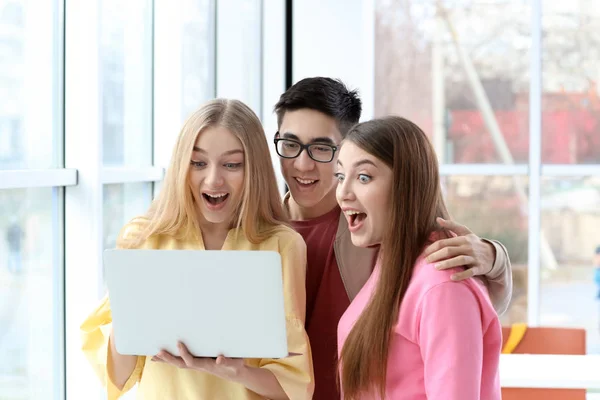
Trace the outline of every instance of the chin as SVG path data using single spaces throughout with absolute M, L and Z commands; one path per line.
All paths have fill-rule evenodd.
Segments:
M 378 239 L 373 237 L 369 237 L 354 235 L 356 234 L 351 234 L 351 239 L 354 246 L 364 248 L 376 248 L 380 246 L 382 241 Z
M 318 198 L 318 200 L 315 200 L 313 196 L 305 196 L 301 193 L 295 195 L 291 192 L 291 197 L 293 198 L 295 203 L 302 208 L 306 209 L 307 208 L 311 208 L 318 204 L 321 200 L 321 197 Z
M 213 224 L 220 224 L 225 223 L 225 222 L 230 220 L 231 219 L 223 218 L 219 218 L 208 216 L 205 215 L 205 219 L 208 223 Z
M 372 245 L 368 238 L 360 237 L 354 236 L 356 235 L 351 235 L 351 239 L 354 246 L 364 248 L 371 247 Z
M 211 224 L 221 224 L 232 220 L 233 218 L 233 214 L 228 212 L 218 213 L 206 210 L 202 210 L 202 215 L 205 221 Z

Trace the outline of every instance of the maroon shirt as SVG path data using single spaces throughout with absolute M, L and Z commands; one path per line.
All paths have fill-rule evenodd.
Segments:
M 324 215 L 307 221 L 292 221 L 293 226 L 303 237 L 307 245 L 306 304 L 306 330 L 309 337 L 312 351 L 315 379 L 315 385 L 314 400 L 333 400 L 341 398 L 336 384 L 337 374 L 336 368 L 337 358 L 337 326 L 340 319 L 350 304 L 348 296 L 343 283 L 334 253 L 334 242 L 341 212 L 340 207 L 336 208 Z

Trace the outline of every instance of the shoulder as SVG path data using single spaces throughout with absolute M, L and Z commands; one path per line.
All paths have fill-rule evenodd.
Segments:
M 147 237 L 145 232 L 150 224 L 150 220 L 142 215 L 134 218 L 124 225 L 119 234 L 117 241 L 117 247 L 132 248 L 150 248 L 155 247 L 156 238 L 151 237 Z
M 291 228 L 286 226 L 278 226 L 271 236 L 260 245 L 260 250 L 273 251 L 278 252 L 281 258 L 284 275 L 301 273 L 305 273 L 306 267 L 307 247 L 301 235 Z M 303 285 L 304 279 L 299 275 L 295 278 Z
M 413 300 L 413 304 L 419 308 L 425 303 L 431 305 L 445 302 L 445 304 L 468 301 L 472 300 L 484 308 L 488 305 L 492 307 L 485 285 L 478 278 L 471 278 L 457 282 L 452 280 L 451 277 L 454 273 L 461 271 L 457 268 L 448 270 L 437 270 L 434 265 L 428 262 L 421 257 L 416 263 L 411 282 L 407 293 Z
M 150 221 L 144 217 L 135 217 L 126 224 L 123 227 L 120 232 L 119 237 L 125 240 L 137 239 L 148 225 Z
M 421 287 L 426 291 L 437 285 L 448 282 L 453 282 L 451 276 L 455 273 L 460 271 L 459 267 L 446 270 L 437 270 L 434 265 L 421 256 L 417 260 L 414 267 L 411 283 L 411 285 Z
M 276 242 L 279 249 L 284 250 L 290 248 L 299 249 L 306 249 L 306 245 L 304 240 L 300 234 L 290 227 L 284 225 L 280 225 L 275 229 L 273 234 L 270 239 Z

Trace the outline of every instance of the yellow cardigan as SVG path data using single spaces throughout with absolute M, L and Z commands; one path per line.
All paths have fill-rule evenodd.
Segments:
M 107 389 L 109 400 L 117 399 L 139 382 L 137 398 L 147 400 L 161 399 L 178 400 L 201 400 L 226 399 L 253 400 L 263 398 L 240 384 L 218 378 L 208 373 L 178 368 L 167 364 L 151 361 L 148 357 L 139 356 L 134 371 L 121 391 L 110 380 L 107 368 L 108 344 L 112 321 L 109 299 L 105 297 L 100 304 L 81 325 L 83 351 L 98 376 Z M 246 359 L 246 365 L 269 369 L 275 376 L 290 399 L 297 400 L 311 399 L 314 387 L 312 359 L 308 337 L 304 329 L 305 319 L 305 302 L 306 246 L 301 236 L 290 228 L 283 228 L 261 244 L 251 244 L 240 230 L 234 229 L 229 232 L 222 250 L 260 250 L 277 251 L 281 254 L 284 289 L 288 347 L 290 353 L 299 353 L 302 355 L 279 359 Z M 200 241 L 189 238 L 182 240 L 159 236 L 148 239 L 141 247 L 148 249 L 204 249 L 204 244 Z M 133 225 L 129 225 L 124 228 L 127 236 L 136 234 L 138 229 Z

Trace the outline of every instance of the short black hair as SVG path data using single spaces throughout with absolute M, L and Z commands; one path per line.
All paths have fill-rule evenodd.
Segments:
M 318 111 L 335 119 L 341 134 L 344 138 L 351 127 L 359 122 L 362 109 L 362 105 L 357 90 L 349 90 L 341 80 L 324 77 L 312 77 L 300 80 L 283 93 L 274 108 L 275 113 L 277 114 L 278 126 L 282 126 L 281 125 L 285 112 L 303 109 L 310 109 Z

